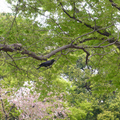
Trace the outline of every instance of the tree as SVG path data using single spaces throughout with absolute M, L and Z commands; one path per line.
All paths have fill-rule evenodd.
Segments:
M 119 89 L 120 78 L 119 61 L 119 51 L 120 47 L 119 36 L 119 31 L 116 25 L 120 22 L 119 18 L 120 4 L 119 0 L 114 1 L 112 0 L 107 1 L 105 0 L 85 0 L 87 1 L 69 0 L 65 1 L 61 0 L 38 0 L 34 1 L 30 0 L 18 0 L 7 0 L 12 6 L 14 13 L 13 15 L 1 15 L 0 35 L 1 37 L 0 49 L 1 53 L 0 55 L 1 59 L 1 68 L 0 75 L 2 79 L 1 82 L 2 88 L 13 88 L 19 89 L 23 86 L 26 81 L 30 83 L 31 81 L 35 83 L 35 91 L 40 92 L 41 94 L 41 99 L 47 96 L 48 92 L 53 92 L 53 95 L 57 93 L 58 95 L 62 92 L 66 94 L 70 93 L 72 88 L 70 82 L 66 81 L 61 78 L 63 74 L 70 70 L 69 66 L 74 69 L 72 65 L 76 64 L 77 59 L 82 56 L 84 61 L 84 65 L 88 66 L 94 71 L 98 71 L 91 76 L 86 74 L 90 83 L 87 87 L 89 87 L 94 93 L 99 94 L 103 94 L 115 92 Z M 50 59 L 54 59 L 57 61 L 48 69 L 44 68 L 40 68 L 40 70 L 36 70 L 37 66 L 43 61 Z M 79 92 L 80 88 L 75 91 Z M 80 70 L 76 72 L 81 73 Z M 90 73 L 87 70 L 86 73 Z M 86 115 L 84 113 L 83 117 Z
M 58 59 L 54 66 L 58 73 L 60 73 L 61 69 L 65 70 L 67 69 L 67 65 L 72 63 L 74 64 L 77 59 L 79 55 L 86 54 L 85 63 L 91 65 L 95 69 L 99 69 L 99 74 L 92 78 L 92 81 L 96 81 L 97 77 L 99 77 L 102 79 L 96 82 L 102 82 L 112 79 L 113 84 L 117 85 L 115 80 L 120 76 L 116 73 L 119 73 L 119 61 L 118 63 L 119 55 L 119 33 L 115 24 L 119 23 L 118 15 L 119 7 L 119 1 L 117 0 L 115 4 L 114 1 L 108 0 L 110 1 L 92 1 L 94 0 L 83 2 L 85 1 L 74 1 L 70 0 L 66 1 L 59 0 L 55 1 L 40 1 L 17 1 L 17 5 L 13 5 L 13 9 L 15 13 L 15 17 L 13 18 L 12 23 L 7 27 L 9 30 L 9 34 L 2 36 L 5 37 L 6 41 L 3 40 L 3 44 L 0 45 L 2 51 L 7 52 L 9 51 L 12 54 L 17 53 L 14 51 L 19 51 L 19 60 L 23 55 L 27 55 L 35 59 L 27 58 L 28 64 L 32 63 L 36 66 L 38 62 L 35 60 L 45 60 L 51 57 Z M 17 20 L 17 15 L 21 16 L 21 18 L 25 17 L 26 21 L 19 24 Z M 11 55 L 12 62 L 14 60 L 14 67 L 19 68 L 16 63 L 15 56 Z M 9 3 L 14 4 L 12 1 L 8 0 Z M 36 21 L 37 17 L 39 17 L 40 21 Z M 13 30 L 17 29 L 17 31 L 13 34 Z M 117 67 L 116 71 L 110 72 Z M 23 65 L 26 61 L 22 59 Z M 26 63 L 26 69 L 28 69 L 28 65 Z M 116 89 L 116 88 L 111 88 L 111 90 Z M 76 12 L 76 8 L 78 11 L 80 12 Z M 105 75 L 107 71 L 107 76 Z M 44 22 L 42 21 L 44 18 Z M 101 77 L 105 76 L 105 78 Z M 22 27 L 22 32 L 21 30 Z

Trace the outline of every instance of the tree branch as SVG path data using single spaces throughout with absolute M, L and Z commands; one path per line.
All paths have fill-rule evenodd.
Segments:
M 38 60 L 47 60 L 47 58 L 49 58 L 59 52 L 66 49 L 71 48 L 77 49 L 81 49 L 86 52 L 87 56 L 86 57 L 86 64 L 87 62 L 88 56 L 90 55 L 88 51 L 85 50 L 85 48 L 104 48 L 114 44 L 119 48 L 120 48 L 120 42 L 117 41 L 119 40 L 114 40 L 114 38 L 111 38 L 106 40 L 111 44 L 109 44 L 105 46 L 101 46 L 100 44 L 97 46 L 77 46 L 77 44 L 70 43 L 70 44 L 62 46 L 62 47 L 57 48 L 48 54 L 44 56 L 43 55 L 41 56 L 36 55 L 36 53 L 26 50 L 23 48 L 21 43 L 17 43 L 9 45 L 0 44 L 0 51 L 11 52 L 17 52 L 15 51 L 22 53 L 20 54 L 24 54 L 28 55 L 28 56 Z M 16 66 L 17 66 L 15 62 L 13 61 L 15 65 Z M 13 59 L 12 57 L 11 59 Z
M 104 36 L 103 38 L 93 37 L 89 37 L 91 38 L 87 38 L 81 41 L 79 41 L 79 43 L 83 43 L 90 40 L 105 40 Z
M 117 4 L 112 1 L 114 0 L 108 0 L 111 2 L 112 6 L 118 9 L 119 10 L 120 10 L 120 6 L 119 8 Z
M 9 57 L 11 58 L 15 65 L 18 70 L 19 68 L 15 62 L 11 55 L 6 52 Z
M 83 47 L 83 51 L 86 52 L 86 66 L 88 62 L 88 56 L 89 58 L 90 54 L 87 50 L 86 51 Z
M 106 31 L 100 31 L 100 30 L 104 29 L 106 29 L 106 27 L 104 28 L 100 27 L 102 28 L 99 30 L 98 27 L 96 30 L 95 27 L 93 27 L 90 25 L 78 19 L 74 16 L 71 16 L 64 8 L 62 3 L 60 1 L 60 4 L 64 13 L 70 18 L 71 18 L 77 21 L 78 22 L 83 24 L 87 27 L 92 29 L 96 31 L 100 34 L 108 37 L 108 36 L 112 35 L 105 30 Z
M 15 109 L 15 104 L 13 104 L 10 109 L 8 114 L 11 112 L 14 107 Z
M 47 59 L 42 56 L 38 56 L 33 52 L 26 50 L 23 48 L 22 49 L 22 44 L 20 43 L 16 43 L 14 44 L 8 45 L 0 44 L 0 51 L 11 52 L 18 51 L 22 53 L 20 54 L 26 54 L 30 57 L 34 58 L 38 60 L 45 60 Z
M 0 96 L 1 103 L 2 105 L 2 109 L 5 115 L 5 120 L 7 120 L 8 116 L 5 110 L 3 101 L 1 97 L 1 94 Z

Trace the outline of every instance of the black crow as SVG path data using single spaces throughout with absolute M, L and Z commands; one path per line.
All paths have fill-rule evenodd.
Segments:
M 50 66 L 51 65 L 52 65 L 55 60 L 54 59 L 41 63 L 37 69 L 38 69 L 43 66 L 46 67 Z

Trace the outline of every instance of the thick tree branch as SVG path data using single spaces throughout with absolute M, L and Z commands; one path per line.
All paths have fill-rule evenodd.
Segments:
M 26 50 L 24 50 L 20 53 L 23 54 L 29 55 L 28 56 L 38 60 L 48 60 L 43 56 L 39 56 L 37 55 L 33 52 Z
M 0 44 L 0 51 L 3 50 L 1 51 L 10 52 L 18 51 L 22 54 L 24 54 L 28 55 L 28 56 L 38 60 L 47 60 L 45 59 L 52 57 L 50 56 L 54 55 L 58 52 L 68 48 L 73 48 L 75 47 L 71 44 L 66 45 L 58 48 L 54 50 L 50 53 L 45 56 L 38 56 L 33 52 L 26 50 L 23 48 L 22 49 L 22 44 L 18 43 L 16 43 L 14 44 L 8 45 Z M 79 49 L 82 49 L 83 47 L 80 48 L 79 46 Z
M 33 52 L 26 50 L 23 48 L 22 49 L 22 44 L 20 43 L 16 43 L 14 44 L 8 45 L 0 44 L 0 51 L 11 52 L 18 51 L 22 53 L 20 54 L 26 54 L 30 57 L 34 58 L 38 60 L 47 60 L 42 56 L 38 56 Z
M 119 40 L 114 40 L 114 38 L 111 38 L 106 40 L 111 44 L 109 44 L 105 46 L 101 46 L 101 44 L 97 46 L 79 46 L 76 44 L 71 43 L 67 45 L 65 45 L 54 50 L 48 54 L 44 56 L 40 56 L 36 55 L 36 53 L 26 50 L 22 47 L 22 44 L 18 43 L 13 44 L 9 45 L 0 44 L 0 51 L 11 52 L 15 52 L 13 51 L 17 52 L 15 51 L 22 53 L 20 54 L 24 54 L 28 55 L 28 56 L 38 60 L 47 60 L 47 58 L 49 58 L 59 52 L 66 49 L 70 48 L 77 49 L 82 49 L 85 53 L 86 51 L 87 56 L 86 57 L 86 64 L 88 60 L 88 56 L 90 55 L 88 51 L 84 50 L 87 48 L 104 48 L 114 44 L 119 48 L 120 48 L 120 42 L 117 41 Z M 17 66 L 14 61 L 13 61 L 16 66 Z
M 58 52 L 68 48 L 71 48 L 72 46 L 73 45 L 69 44 L 58 48 L 54 50 L 50 53 L 45 56 L 45 58 L 47 58 L 51 57 L 51 56 L 56 54 Z
M 69 44 L 58 48 L 54 50 L 45 56 L 38 56 L 33 52 L 26 50 L 23 48 L 22 49 L 22 44 L 18 43 L 16 43 L 14 44 L 8 45 L 0 44 L 0 51 L 3 50 L 1 51 L 10 52 L 18 51 L 22 54 L 24 54 L 28 55 L 28 56 L 38 60 L 47 60 L 47 58 L 49 58 L 54 55 L 60 51 L 70 48 L 80 49 L 84 49 L 84 47 L 79 47 L 81 46 L 77 47 L 72 44 Z M 15 65 L 16 67 L 16 64 Z
M 6 52 L 9 52 L 7 51 L 12 52 L 17 50 L 21 50 L 22 48 L 22 44 L 20 43 L 17 43 L 9 45 L 0 44 L 0 52 L 2 50 Z

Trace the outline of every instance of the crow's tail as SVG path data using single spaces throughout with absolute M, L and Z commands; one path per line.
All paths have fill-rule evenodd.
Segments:
M 37 67 L 39 68 L 35 68 L 38 69 L 42 66 Z

